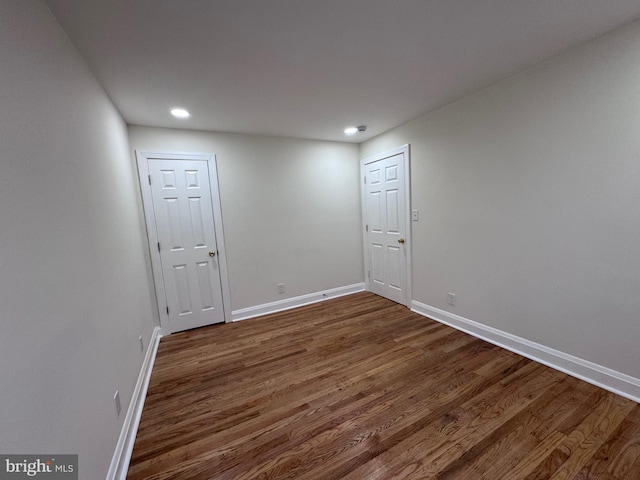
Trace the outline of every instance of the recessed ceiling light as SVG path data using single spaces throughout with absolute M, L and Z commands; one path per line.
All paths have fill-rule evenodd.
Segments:
M 347 127 L 343 132 L 347 135 L 353 135 L 359 132 L 363 134 L 366 130 L 368 128 L 364 125 L 359 125 L 361 126 L 353 127 Z
M 171 114 L 177 118 L 185 119 L 190 117 L 190 113 L 186 110 L 181 108 L 175 108 L 171 110 Z

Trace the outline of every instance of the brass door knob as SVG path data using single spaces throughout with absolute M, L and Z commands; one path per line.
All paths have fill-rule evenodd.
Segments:
M 212 251 L 209 251 L 209 255 L 210 257 L 214 257 L 216 253 L 214 250 L 210 250 Z
M 404 244 L 405 243 L 405 239 L 401 237 L 401 238 L 398 239 L 398 243 Z

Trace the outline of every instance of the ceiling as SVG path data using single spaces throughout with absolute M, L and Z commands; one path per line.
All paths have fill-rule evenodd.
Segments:
M 360 142 L 522 70 L 628 22 L 640 17 L 640 1 L 630 0 L 47 0 L 47 4 L 106 90 L 127 123 L 142 125 Z M 193 114 L 187 121 L 170 117 L 169 108 L 181 105 Z M 346 138 L 342 131 L 347 125 L 368 125 L 367 132 Z

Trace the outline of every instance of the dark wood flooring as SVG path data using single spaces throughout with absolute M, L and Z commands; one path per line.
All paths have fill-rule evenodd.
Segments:
M 161 339 L 128 475 L 128 479 L 437 479 L 510 479 L 640 480 L 640 408 L 638 404 L 413 313 L 405 307 L 368 293 L 360 293 L 255 319 L 194 330 Z

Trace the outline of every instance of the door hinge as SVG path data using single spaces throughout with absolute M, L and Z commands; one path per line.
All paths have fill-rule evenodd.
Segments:
M 368 223 L 366 226 L 366 230 L 368 233 Z
M 367 273 L 368 278 L 370 279 L 371 278 L 371 274 L 370 269 Z
M 168 316 L 169 314 L 169 308 L 170 307 L 166 306 L 166 312 Z
M 364 184 L 368 183 L 367 182 L 366 179 L 366 175 L 364 178 Z
M 150 186 L 151 184 L 151 175 L 148 175 L 148 182 Z
M 158 252 L 162 251 L 161 250 L 160 243 L 158 242 L 157 244 Z

